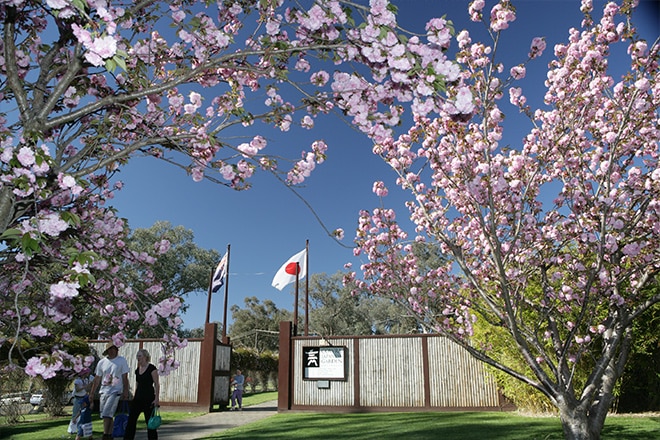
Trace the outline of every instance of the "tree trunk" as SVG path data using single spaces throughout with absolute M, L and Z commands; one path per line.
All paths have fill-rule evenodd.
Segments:
M 560 405 L 560 417 L 564 434 L 565 440 L 598 440 L 600 437 L 600 433 L 591 434 L 589 428 L 588 417 L 585 409 L 576 407 L 576 405 L 564 404 L 566 405 Z
M 558 405 L 560 412 L 560 418 L 564 434 L 565 440 L 600 440 L 607 410 L 607 405 L 597 406 L 592 405 L 591 408 L 583 405 L 578 405 L 575 401 L 571 403 L 564 402 L 563 404 Z M 604 410 L 605 414 L 601 414 Z

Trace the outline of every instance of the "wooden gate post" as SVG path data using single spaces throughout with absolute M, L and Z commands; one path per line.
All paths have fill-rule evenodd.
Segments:
M 293 368 L 291 344 L 292 330 L 292 322 L 288 321 L 280 321 L 279 338 L 279 353 L 278 376 L 278 411 L 286 411 L 290 410 L 291 406 Z
M 208 408 L 208 412 L 212 410 L 213 382 L 213 376 L 215 360 L 215 352 L 217 337 L 217 323 L 206 323 L 204 330 L 204 339 L 201 347 L 197 401 L 198 405 Z

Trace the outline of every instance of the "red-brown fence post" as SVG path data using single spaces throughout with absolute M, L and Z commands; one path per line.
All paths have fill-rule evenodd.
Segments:
M 207 407 L 210 412 L 212 409 L 212 400 L 213 378 L 215 359 L 215 350 L 217 338 L 217 323 L 206 323 L 204 330 L 204 339 L 201 348 L 197 400 L 197 404 L 201 406 Z
M 291 388 L 293 369 L 291 356 L 292 352 L 291 348 L 292 324 L 289 320 L 280 322 L 279 337 L 279 352 L 278 375 L 278 411 L 288 411 L 291 407 Z

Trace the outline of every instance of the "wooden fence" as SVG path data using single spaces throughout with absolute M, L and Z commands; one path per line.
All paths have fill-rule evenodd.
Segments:
M 165 376 L 160 376 L 160 401 L 162 405 L 195 406 L 211 411 L 222 409 L 226 407 L 229 401 L 229 394 L 231 347 L 227 341 L 219 341 L 217 337 L 217 323 L 206 324 L 204 338 L 190 338 L 186 347 L 176 351 L 176 359 L 179 363 L 179 367 Z M 154 365 L 158 365 L 158 359 L 162 354 L 160 341 L 155 339 L 128 340 L 119 350 L 119 354 L 127 359 L 131 371 L 128 375 L 131 393 L 135 391 L 135 376 L 133 372 L 137 366 L 136 355 L 138 350 L 145 349 L 150 353 Z M 90 341 L 90 345 L 96 352 L 101 358 L 107 341 Z
M 470 356 L 463 348 L 443 337 L 432 335 L 345 336 L 332 338 L 293 336 L 291 322 L 282 322 L 280 329 L 280 349 L 278 410 L 367 411 L 390 410 L 502 410 L 505 405 L 492 378 L 487 374 L 482 364 Z M 332 360 L 344 364 L 344 377 L 340 379 L 324 379 L 308 374 L 310 370 L 324 371 L 322 368 L 308 368 L 306 357 L 310 350 L 314 351 L 314 362 L 318 362 L 318 351 L 313 347 L 333 347 L 337 354 Z M 332 375 L 339 374 L 336 369 L 328 372 Z
M 473 358 L 461 347 L 438 335 L 345 336 L 329 338 L 292 336 L 292 322 L 281 322 L 280 327 L 280 344 L 278 382 L 278 411 L 313 410 L 347 412 L 393 410 L 495 410 L 510 409 L 501 397 L 492 378 L 487 374 L 482 364 Z M 178 369 L 160 378 L 161 388 L 160 400 L 163 405 L 196 406 L 209 411 L 225 409 L 229 400 L 229 387 L 231 352 L 229 340 L 218 341 L 216 324 L 206 324 L 204 338 L 190 338 L 186 348 L 177 351 Z M 137 351 L 142 348 L 150 351 L 154 365 L 161 355 L 160 342 L 156 340 L 128 340 L 120 349 L 120 354 L 127 359 L 132 370 L 129 376 L 131 390 L 135 390 L 134 373 Z M 320 351 L 337 354 L 336 363 L 341 367 L 328 370 L 310 368 L 309 363 Z M 91 341 L 91 345 L 100 356 L 107 341 Z M 309 372 L 318 369 L 320 374 Z M 332 377 L 324 377 L 329 372 Z
M 189 339 L 186 347 L 178 351 L 176 356 L 181 366 L 166 376 L 160 376 L 160 401 L 164 404 L 196 404 L 199 384 L 199 371 L 201 355 L 202 339 Z M 119 354 L 127 359 L 131 372 L 128 376 L 131 392 L 135 391 L 135 376 L 132 371 L 137 367 L 136 354 L 139 349 L 146 349 L 151 355 L 153 364 L 158 366 L 158 359 L 161 355 L 161 343 L 156 340 L 128 340 L 119 350 Z M 89 343 L 101 358 L 107 341 L 98 341 Z

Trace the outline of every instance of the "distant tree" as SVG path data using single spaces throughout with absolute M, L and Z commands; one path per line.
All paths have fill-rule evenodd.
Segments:
M 399 302 L 379 297 L 373 297 L 368 300 L 369 314 L 372 324 L 371 330 L 373 334 L 408 334 L 421 333 L 425 330 L 420 324 L 415 314 L 406 308 L 401 306 Z
M 179 333 L 181 337 L 186 338 L 203 338 L 204 336 L 204 328 L 200 327 L 190 329 L 186 328 L 182 329 Z
M 170 242 L 168 251 L 160 255 L 151 267 L 156 278 L 160 280 L 164 291 L 171 295 L 184 296 L 197 291 L 206 292 L 209 285 L 210 275 L 220 259 L 219 251 L 201 248 L 194 241 L 194 232 L 181 226 L 172 226 L 168 221 L 159 221 L 147 229 L 140 228 L 133 230 L 129 238 L 129 247 L 134 251 L 151 250 L 164 240 Z
M 309 285 L 309 330 L 311 334 L 317 334 L 322 336 L 345 335 L 360 335 L 372 333 L 372 321 L 369 310 L 365 303 L 369 300 L 365 296 L 357 295 L 352 295 L 350 286 L 343 286 L 343 275 L 340 271 L 332 275 L 328 275 L 324 273 L 311 275 Z
M 244 298 L 245 308 L 241 308 L 237 305 L 231 306 L 232 319 L 232 323 L 229 327 L 228 333 L 233 343 L 238 346 L 250 347 L 260 352 L 267 350 L 272 351 L 278 351 L 279 342 L 278 338 L 280 321 L 289 321 L 293 318 L 290 311 L 279 309 L 274 302 L 270 300 L 266 300 L 262 303 L 255 296 Z
M 215 250 L 206 250 L 194 244 L 194 232 L 181 226 L 174 227 L 167 221 L 158 221 L 152 227 L 144 229 L 140 228 L 134 230 L 129 237 L 128 248 L 135 252 L 151 251 L 161 245 L 164 241 L 169 243 L 168 250 L 160 255 L 149 269 L 155 279 L 159 281 L 162 289 L 157 298 L 161 300 L 170 297 L 177 297 L 183 300 L 182 310 L 187 310 L 186 299 L 187 295 L 208 291 L 211 273 L 220 258 L 219 252 Z M 141 326 L 137 323 L 131 326 L 132 330 L 124 333 L 133 337 L 161 337 L 148 326 Z M 143 289 L 142 280 L 145 272 L 128 266 L 127 270 L 134 286 L 138 289 Z M 176 317 L 172 323 L 181 331 L 182 322 Z

